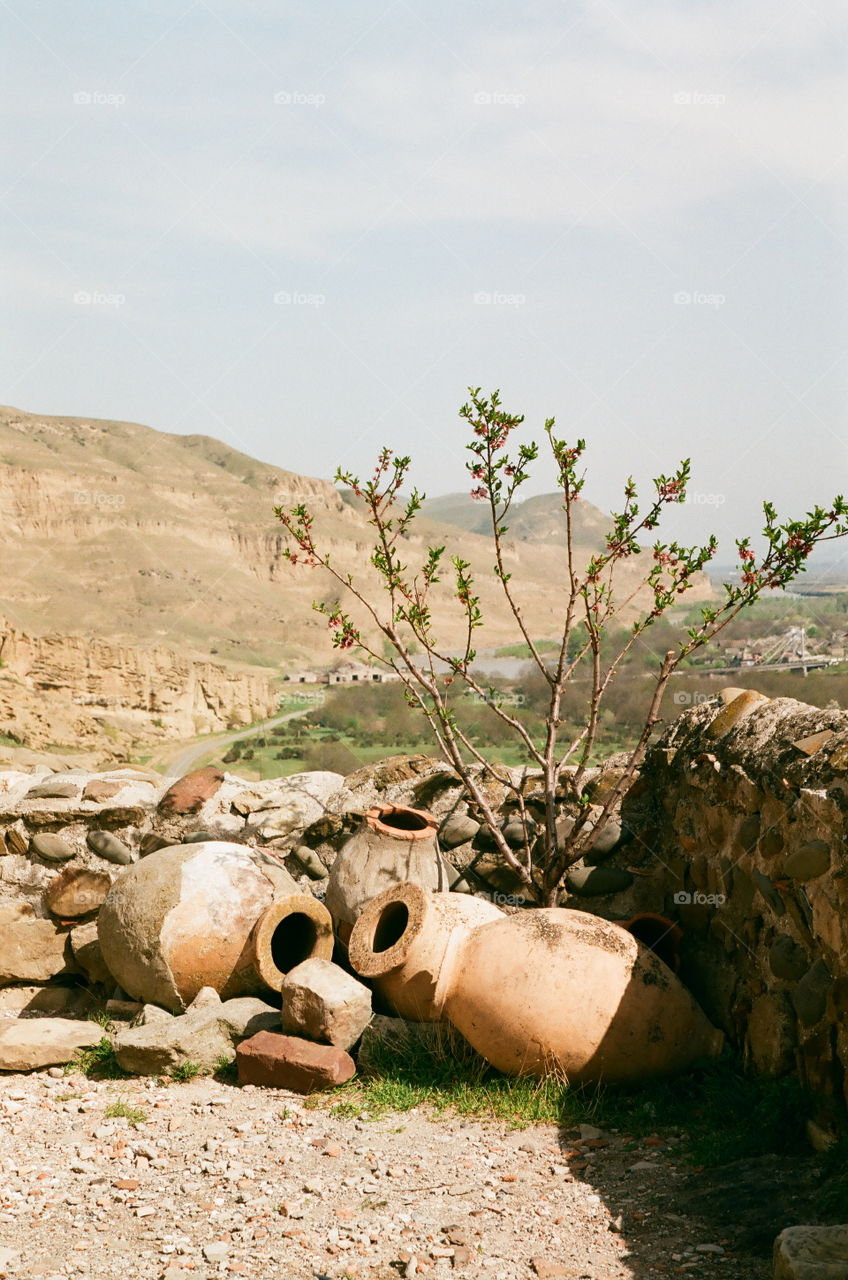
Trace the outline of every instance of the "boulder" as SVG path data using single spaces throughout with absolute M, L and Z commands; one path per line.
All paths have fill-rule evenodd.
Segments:
M 452 849 L 464 844 L 474 839 L 480 829 L 480 823 L 465 813 L 451 813 L 442 823 L 439 829 L 439 842 L 443 848 Z
M 774 1280 L 844 1280 L 848 1275 L 848 1225 L 824 1226 L 800 1225 L 784 1229 L 777 1238 L 774 1247 Z
M 124 781 L 99 779 L 95 778 L 88 782 L 82 791 L 82 799 L 97 803 L 101 803 L 112 798 L 117 794 L 128 784 Z
M 305 845 L 300 844 L 290 851 L 289 856 L 296 865 L 296 869 L 307 875 L 310 879 L 317 880 L 325 879 L 329 872 L 316 852 Z
M 16 982 L 44 982 L 61 973 L 70 971 L 68 933 L 59 931 L 51 921 L 23 918 L 4 925 L 0 933 L 0 986 Z
M 591 897 L 621 892 L 632 885 L 634 878 L 633 874 L 625 869 L 606 865 L 588 867 L 576 865 L 566 878 L 567 887 L 570 892 L 581 897 Z
M 132 854 L 125 844 L 109 831 L 95 830 L 89 832 L 87 836 L 87 842 L 89 846 L 98 856 L 116 865 L 129 865 L 133 860 Z
M 291 790 L 282 795 L 275 796 L 276 806 L 271 809 L 261 809 L 250 815 L 246 824 L 246 830 L 251 833 L 256 833 L 263 840 L 268 841 L 282 839 L 305 829 L 323 816 L 324 809 L 321 803 L 305 792 Z
M 334 1046 L 316 1044 L 304 1039 L 266 1031 L 262 1031 L 239 1044 L 236 1055 L 240 1083 L 286 1089 L 305 1094 L 337 1086 L 352 1078 L 356 1070 L 355 1062 L 346 1052 Z
M 235 1058 L 235 1047 L 239 1040 L 262 1030 L 279 1027 L 279 1010 L 257 999 L 245 998 L 222 1001 L 207 989 L 198 993 L 198 1001 L 184 1014 L 175 1017 L 154 1006 L 145 1006 L 142 1025 L 119 1032 L 115 1040 L 115 1049 L 118 1062 L 124 1070 L 141 1075 L 166 1074 L 189 1062 L 197 1064 L 206 1072 L 212 1072 Z
M 96 1004 L 96 999 L 92 992 L 78 985 L 32 985 L 18 985 L 0 988 L 0 1010 L 4 1013 L 38 1013 L 65 1016 L 83 1015 Z
M 47 1017 L 38 1019 L 16 1019 L 0 1023 L 0 1071 L 29 1071 L 70 1062 L 80 1050 L 98 1044 L 103 1037 L 103 1029 L 95 1023 L 68 1019 Z
M 75 964 L 86 976 L 89 982 L 102 985 L 114 984 L 115 980 L 107 966 L 102 954 L 99 943 L 97 922 L 94 920 L 73 928 L 70 932 L 70 944 Z
M 76 799 L 80 793 L 80 781 L 55 780 L 39 783 L 31 787 L 27 793 L 26 799 L 58 798 L 63 799 Z
M 283 1031 L 348 1050 L 359 1038 L 372 1017 L 371 992 L 367 987 L 338 966 L 327 960 L 312 958 L 295 967 L 286 976 L 281 987 Z

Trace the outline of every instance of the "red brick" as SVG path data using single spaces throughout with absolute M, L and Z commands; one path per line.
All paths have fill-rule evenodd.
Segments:
M 318 1044 L 300 1038 L 267 1031 L 261 1031 L 240 1044 L 237 1049 L 238 1078 L 240 1083 L 288 1089 L 302 1094 L 337 1086 L 349 1080 L 355 1073 L 355 1063 L 347 1053 L 335 1046 Z

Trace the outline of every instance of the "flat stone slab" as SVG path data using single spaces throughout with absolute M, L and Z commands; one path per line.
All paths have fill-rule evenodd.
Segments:
M 104 1035 L 103 1028 L 92 1022 L 58 1018 L 21 1019 L 0 1023 L 0 1071 L 24 1072 L 66 1063 L 72 1060 L 79 1050 L 98 1044 Z
M 783 1230 L 774 1243 L 774 1280 L 846 1280 L 848 1276 L 848 1225 L 824 1226 L 800 1225 Z

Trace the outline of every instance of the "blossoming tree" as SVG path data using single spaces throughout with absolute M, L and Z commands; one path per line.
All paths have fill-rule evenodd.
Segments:
M 522 443 L 509 453 L 510 437 L 525 419 L 504 410 L 497 390 L 487 397 L 472 387 L 460 413 L 470 429 L 468 470 L 473 484 L 470 496 L 488 505 L 494 548 L 494 572 L 514 623 L 549 692 L 543 740 L 536 740 L 518 714 L 492 697 L 475 670 L 475 634 L 484 621 L 470 562 L 457 555 L 445 558 L 445 546 L 430 545 L 421 564 L 412 570 L 403 560 L 404 543 L 425 496 L 414 489 L 404 493 L 411 461 L 384 447 L 368 480 L 340 470 L 334 478 L 362 500 L 375 535 L 370 561 L 381 582 L 377 597 L 351 574 L 340 571 L 318 537 L 313 517 L 305 504 L 275 509 L 289 536 L 287 560 L 324 569 L 371 620 L 366 630 L 356 623 L 342 603 L 316 602 L 313 607 L 326 617 L 336 648 L 359 648 L 400 676 L 408 701 L 427 718 L 440 752 L 460 776 L 499 852 L 533 901 L 555 905 L 568 868 L 584 854 L 630 785 L 656 725 L 667 682 L 683 660 L 712 639 L 734 617 L 767 590 L 782 587 L 798 574 L 816 544 L 848 534 L 848 506 L 840 495 L 826 509 L 817 506 L 802 519 L 780 522 L 771 503 L 763 503 L 765 551 L 758 557 L 747 538 L 737 539 L 739 581 L 724 586 L 724 599 L 701 608 L 700 618 L 657 663 L 643 727 L 601 806 L 589 809 L 582 792 L 597 736 L 602 703 L 623 662 L 645 632 L 691 587 L 718 549 L 715 536 L 694 547 L 658 539 L 643 547 L 669 504 L 685 502 L 691 463 L 685 459 L 674 474 L 657 476 L 649 504 L 641 511 L 633 479 L 626 480 L 622 510 L 612 516 L 604 547 L 581 568 L 575 549 L 574 510 L 586 480 L 581 468 L 586 441 L 567 442 L 556 435 L 553 417 L 544 424 L 545 437 L 556 468 L 565 534 L 563 615 L 553 658 L 544 655 L 528 627 L 505 557 L 510 509 L 540 452 L 537 443 Z M 458 690 L 470 691 L 486 699 L 523 752 L 541 793 L 544 813 L 539 838 L 526 802 L 526 776 L 509 775 L 481 753 L 459 723 L 455 710 Z M 448 578 L 465 637 L 460 653 L 448 652 L 437 636 L 432 611 L 433 588 Z M 483 781 L 495 777 L 511 791 L 527 838 L 519 851 L 507 842 Z M 577 671 L 589 669 L 586 719 L 577 733 L 563 740 L 562 695 Z M 615 568 L 623 562 L 644 554 L 647 563 L 637 585 L 623 600 L 616 595 Z M 601 642 L 613 622 L 634 605 L 639 611 L 612 658 Z M 574 823 L 558 823 L 564 791 L 578 808 Z

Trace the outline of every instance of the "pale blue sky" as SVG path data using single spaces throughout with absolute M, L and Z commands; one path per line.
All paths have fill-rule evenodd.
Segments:
M 31 411 L 131 419 L 169 431 L 207 433 L 291 470 L 329 477 L 337 464 L 366 470 L 383 442 L 414 454 L 419 485 L 434 494 L 466 487 L 458 407 L 469 383 L 501 387 L 506 406 L 525 411 L 533 428 L 554 413 L 564 434 L 589 438 L 589 498 L 610 508 L 628 471 L 643 479 L 691 454 L 695 501 L 675 514 L 675 531 L 685 536 L 752 529 L 764 495 L 792 515 L 846 485 L 846 25 L 839 0 L 718 0 L 714 3 L 601 0 L 597 3 L 323 3 L 9 0 L 0 4 L 8 142 L 2 186 L 8 321 L 0 399 Z

